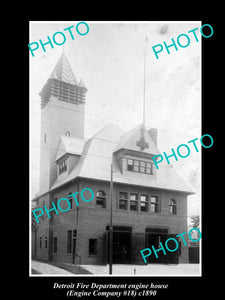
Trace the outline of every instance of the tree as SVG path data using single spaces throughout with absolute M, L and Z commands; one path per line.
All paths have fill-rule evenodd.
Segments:
M 199 215 L 195 215 L 191 216 L 191 223 L 193 228 L 199 228 L 200 222 L 200 220 Z M 199 233 L 197 230 L 197 234 L 196 232 L 197 235 L 197 238 L 199 238 Z M 193 231 L 192 232 L 193 234 Z
M 193 229 L 194 228 L 198 228 L 200 223 L 200 220 L 199 215 L 194 215 L 192 216 L 191 217 L 191 221 Z

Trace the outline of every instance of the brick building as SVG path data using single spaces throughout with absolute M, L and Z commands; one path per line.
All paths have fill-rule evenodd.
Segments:
M 82 264 L 104 264 L 108 262 L 109 256 L 109 247 L 108 238 L 110 214 L 110 187 L 111 163 L 113 167 L 113 199 L 112 203 L 113 227 L 113 263 L 144 263 L 139 250 L 153 245 L 158 249 L 159 243 L 167 239 L 187 230 L 187 196 L 193 193 L 178 175 L 173 167 L 166 165 L 156 170 L 151 156 L 160 153 L 157 147 L 157 130 L 153 128 L 147 130 L 142 123 L 128 132 L 124 132 L 121 128 L 113 124 L 108 125 L 90 139 L 85 139 L 84 134 L 85 112 L 85 97 L 87 90 L 83 80 L 77 81 L 72 71 L 66 56 L 62 54 L 40 94 L 41 98 L 41 147 L 40 156 L 40 192 L 34 200 L 40 207 L 54 208 L 52 202 L 57 206 L 58 199 L 67 198 L 70 202 L 71 208 L 67 211 L 68 205 L 67 201 L 61 201 L 60 206 L 65 212 L 58 210 L 58 215 L 52 209 L 49 219 L 46 213 L 40 220 L 37 231 L 32 234 L 32 257 L 52 261 L 75 263 L 79 257 Z M 150 262 L 161 263 L 188 263 L 188 248 L 180 241 L 179 251 L 162 255 L 157 259 L 151 256 Z M 84 188 L 90 188 L 94 193 L 94 199 L 90 202 L 83 202 L 80 196 Z M 70 195 L 77 192 L 78 206 Z M 87 189 L 85 199 L 91 199 Z

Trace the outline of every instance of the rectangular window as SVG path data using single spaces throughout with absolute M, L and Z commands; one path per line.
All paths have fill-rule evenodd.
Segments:
M 75 230 L 71 231 L 73 230 L 68 230 L 67 233 L 67 253 L 72 253 L 72 249 L 73 249 L 73 253 L 77 252 L 76 251 L 76 237 L 77 231 Z
M 149 212 L 148 211 L 148 204 L 149 206 L 148 200 L 148 196 L 146 195 L 141 195 L 141 211 Z
M 59 162 L 59 166 L 58 164 L 59 168 L 59 174 L 60 174 L 66 171 L 67 169 L 67 159 L 62 160 L 64 161 Z
M 97 239 L 89 239 L 89 255 L 97 255 Z
M 42 247 L 42 237 L 40 237 L 40 250 Z
M 133 160 L 132 159 L 128 159 L 127 162 L 127 170 L 129 171 L 133 171 Z
M 145 173 L 145 167 L 146 163 L 142 161 L 140 161 L 140 171 L 141 173 Z
M 73 230 L 73 242 L 72 240 L 73 246 L 73 254 L 77 253 L 76 252 L 76 242 L 77 230 Z
M 131 192 L 130 197 L 130 210 L 134 211 L 138 211 L 138 194 L 132 194 Z
M 153 175 L 153 163 L 144 161 L 131 159 L 127 159 L 127 170 L 130 171 L 144 173 Z
M 53 242 L 53 253 L 57 253 L 57 237 L 54 237 Z
M 139 172 L 140 161 L 136 160 L 134 160 L 134 170 L 135 172 Z
M 126 192 L 119 192 L 119 209 L 127 210 L 128 206 L 128 193 Z
M 47 248 L 47 237 L 45 237 L 45 248 Z
M 153 164 L 151 163 L 146 162 L 146 172 L 147 174 L 151 174 L 152 175 L 153 174 L 152 167 Z
M 159 213 L 159 200 L 158 196 L 151 196 L 150 199 L 151 203 L 150 204 L 150 208 L 151 212 L 158 213 Z
M 138 160 L 134 160 L 134 172 L 139 172 L 140 161 Z
M 72 251 L 72 230 L 68 230 L 67 233 L 67 253 L 71 253 Z

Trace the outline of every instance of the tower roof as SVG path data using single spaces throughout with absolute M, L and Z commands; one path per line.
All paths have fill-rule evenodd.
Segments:
M 79 84 L 71 68 L 68 60 L 65 54 L 63 52 L 59 59 L 46 83 L 39 94 L 41 97 L 41 107 L 44 107 L 48 102 L 51 96 L 57 97 L 59 100 L 71 102 L 75 104 L 85 103 L 85 96 L 87 89 L 83 79 L 80 79 Z
M 57 63 L 50 76 L 50 78 L 54 78 L 67 83 L 75 85 L 79 85 L 78 84 L 77 80 L 71 68 L 67 58 L 63 52 Z

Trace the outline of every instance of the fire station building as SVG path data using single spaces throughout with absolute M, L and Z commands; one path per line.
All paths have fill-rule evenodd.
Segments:
M 153 128 L 147 129 L 143 123 L 127 132 L 116 125 L 110 124 L 89 139 L 84 137 L 86 86 L 82 79 L 78 82 L 64 53 L 59 59 L 49 78 L 40 93 L 41 99 L 41 139 L 40 162 L 40 190 L 38 195 L 33 201 L 40 207 L 47 206 L 50 210 L 60 198 L 68 198 L 71 202 L 71 208 L 64 212 L 58 210 L 58 216 L 52 209 L 50 218 L 46 215 L 39 219 L 38 229 L 32 234 L 32 257 L 38 259 L 49 261 L 76 263 L 78 258 L 84 264 L 107 264 L 109 260 L 110 189 L 111 169 L 112 163 L 113 171 L 112 219 L 113 225 L 113 263 L 140 264 L 144 263 L 139 250 L 153 246 L 159 249 L 159 243 L 182 232 L 187 231 L 187 196 L 194 193 L 170 165 L 162 166 L 157 170 L 151 157 L 160 153 L 157 147 L 157 130 Z M 160 256 L 157 260 L 153 255 L 148 258 L 150 263 L 188 263 L 188 248 L 177 238 L 179 242 L 179 250 Z M 94 193 L 94 199 L 90 202 L 81 201 L 80 192 L 86 188 L 90 188 Z M 79 207 L 69 195 L 77 192 Z

